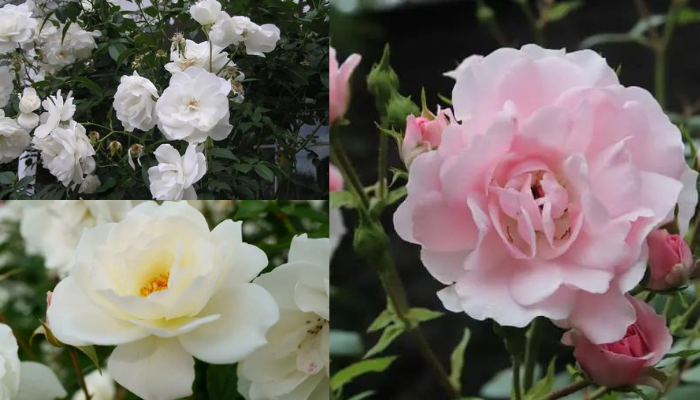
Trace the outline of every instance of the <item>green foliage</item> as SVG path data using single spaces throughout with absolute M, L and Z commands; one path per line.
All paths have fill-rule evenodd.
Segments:
M 358 362 L 347 367 L 336 373 L 332 378 L 330 383 L 332 391 L 341 391 L 344 385 L 348 384 L 356 378 L 365 374 L 376 372 L 383 372 L 395 361 L 397 357 L 383 357 L 381 358 L 369 359 Z
M 461 381 L 466 347 L 471 337 L 471 333 L 469 329 L 465 328 L 462 338 L 451 354 L 450 361 L 451 366 L 449 380 L 458 393 L 461 393 L 462 387 Z
M 555 363 L 556 359 L 552 359 L 550 362 L 545 375 L 542 379 L 535 383 L 535 384 L 525 395 L 525 400 L 540 400 L 546 398 L 548 394 L 552 391 L 555 379 Z

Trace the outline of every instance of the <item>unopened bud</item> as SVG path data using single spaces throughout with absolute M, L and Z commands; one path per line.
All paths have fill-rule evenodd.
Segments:
M 398 91 L 399 85 L 399 80 L 397 75 L 389 63 L 390 53 L 388 43 L 385 47 L 383 56 L 379 63 L 374 65 L 370 73 L 367 78 L 367 85 L 368 89 L 375 97 L 376 105 L 381 114 L 384 112 L 384 108 L 394 94 Z
M 396 92 L 387 104 L 386 111 L 387 118 L 389 122 L 396 130 L 403 131 L 406 127 L 406 119 L 408 115 L 417 115 L 421 112 L 416 104 L 409 97 L 405 97 Z
M 92 144 L 94 145 L 100 138 L 100 134 L 96 131 L 90 131 L 88 135 L 89 138 L 91 143 Z
M 116 141 L 112 141 L 109 145 L 110 153 L 111 156 L 113 156 L 119 152 L 120 152 L 122 148 L 122 144 L 120 142 Z

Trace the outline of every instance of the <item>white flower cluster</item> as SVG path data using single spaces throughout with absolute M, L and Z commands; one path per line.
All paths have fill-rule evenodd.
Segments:
M 71 92 L 64 102 L 60 89 L 55 96 L 51 96 L 41 104 L 46 111 L 40 116 L 41 124 L 36 128 L 33 143 L 36 148 L 40 150 L 43 164 L 64 186 L 69 187 L 72 183 L 79 184 L 83 183 L 85 176 L 91 174 L 95 169 L 95 162 L 92 157 L 95 152 L 86 133 L 85 127 L 72 119 L 75 109 Z
M 90 58 L 93 50 L 97 47 L 95 37 L 100 37 L 100 31 L 91 32 L 85 31 L 76 24 L 70 24 L 66 30 L 63 24 L 56 26 L 50 23 L 45 23 L 38 35 L 37 40 L 38 44 L 42 50 L 43 55 L 39 67 L 44 73 L 54 74 L 64 67 L 74 64 L 77 61 Z

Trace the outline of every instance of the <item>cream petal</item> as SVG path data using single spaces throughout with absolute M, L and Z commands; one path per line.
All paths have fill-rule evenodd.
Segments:
M 330 246 L 329 239 L 325 238 L 319 239 L 309 239 L 306 234 L 294 237 L 291 246 L 288 260 L 290 263 L 298 261 L 305 261 L 314 264 L 328 265 L 330 257 Z
M 223 265 L 224 270 L 220 285 L 225 286 L 248 282 L 252 281 L 268 264 L 268 259 L 266 254 L 260 249 L 252 245 L 243 242 L 241 230 L 242 222 L 227 220 L 220 224 L 212 231 L 211 236 L 212 240 L 218 247 L 217 253 L 219 258 L 219 263 Z
M 194 359 L 182 347 L 177 339 L 165 339 L 152 336 L 135 342 L 118 346 L 112 354 L 108 363 L 109 372 L 113 379 L 118 383 L 145 400 L 169 400 L 186 397 L 192 394 L 192 384 L 195 378 Z
M 21 362 L 20 373 L 21 377 L 18 394 L 11 399 L 13 400 L 52 400 L 65 397 L 67 393 L 58 379 L 54 372 L 45 365 L 33 362 Z
M 197 358 L 209 363 L 220 364 L 232 363 L 242 360 L 258 348 L 268 343 L 265 337 L 267 332 L 279 319 L 279 310 L 272 296 L 263 288 L 254 284 L 244 283 L 236 286 L 226 287 L 212 297 L 200 314 L 207 315 L 220 314 L 221 318 L 211 323 L 204 325 L 193 331 L 180 336 L 179 339 L 185 349 Z
M 52 303 L 47 312 L 47 316 L 50 322 L 53 333 L 61 341 L 70 345 L 79 346 L 90 344 L 107 345 L 115 345 L 130 342 L 141 339 L 149 334 L 146 330 L 129 322 L 118 319 L 111 315 L 105 310 L 97 306 L 83 291 L 72 277 L 68 277 L 59 283 L 53 291 Z
M 164 319 L 148 321 L 140 320 L 131 320 L 131 322 L 144 328 L 156 336 L 165 338 L 178 336 L 196 329 L 202 325 L 215 321 L 221 317 L 217 314 L 201 318 L 184 317 L 168 321 Z

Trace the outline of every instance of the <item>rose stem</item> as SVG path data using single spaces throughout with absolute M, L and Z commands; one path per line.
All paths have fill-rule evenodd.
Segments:
M 77 351 L 74 347 L 69 348 L 69 353 L 75 370 L 77 375 L 80 386 L 84 393 L 87 400 L 89 400 L 91 397 L 87 389 L 87 388 L 81 366 L 80 367 Z

